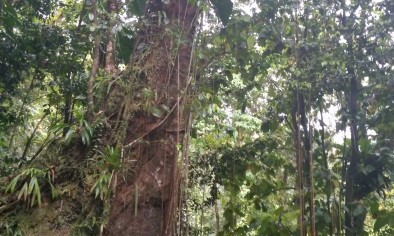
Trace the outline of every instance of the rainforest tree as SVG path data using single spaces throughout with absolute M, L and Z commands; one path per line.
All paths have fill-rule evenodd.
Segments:
M 394 192 L 390 191 L 393 165 L 393 24 L 393 4 L 389 1 L 347 1 L 149 0 L 111 0 L 15 1 L 8 0 L 0 3 L 0 164 L 1 171 L 0 234 L 11 235 L 277 235 L 390 235 L 394 226 Z

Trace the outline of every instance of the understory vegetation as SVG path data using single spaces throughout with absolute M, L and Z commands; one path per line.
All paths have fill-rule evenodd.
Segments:
M 389 0 L 58 0 L 0 0 L 0 235 L 153 235 L 238 235 L 394 235 L 394 227 L 394 83 L 394 2 Z

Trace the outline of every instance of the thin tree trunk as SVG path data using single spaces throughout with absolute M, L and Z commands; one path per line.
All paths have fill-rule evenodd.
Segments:
M 346 15 L 346 3 L 342 0 L 342 6 L 343 12 L 341 25 L 345 28 L 345 36 L 347 43 L 347 60 L 346 64 L 347 74 L 350 81 L 349 102 L 348 100 L 350 119 L 351 147 L 351 157 L 349 161 L 349 165 L 346 171 L 345 201 L 346 210 L 345 213 L 345 231 L 347 236 L 359 235 L 360 231 L 356 227 L 354 220 L 353 212 L 355 208 L 355 200 L 354 187 L 355 179 L 359 166 L 360 160 L 360 156 L 358 144 L 358 136 L 357 115 L 358 109 L 357 105 L 358 91 L 358 84 L 357 77 L 355 73 L 354 63 L 353 42 L 353 33 L 349 30 L 348 19 Z M 352 12 L 349 17 L 351 19 L 354 13 Z M 342 167 L 346 169 L 346 166 Z
M 92 25 L 94 28 L 94 38 L 93 57 L 93 61 L 90 73 L 88 78 L 87 89 L 87 118 L 89 122 L 93 121 L 94 115 L 94 85 L 96 77 L 97 72 L 99 67 L 100 45 L 100 36 L 98 26 L 97 4 L 97 0 L 92 0 L 92 6 L 91 13 L 93 16 L 93 20 Z
M 309 172 L 310 192 L 310 202 L 309 200 L 310 208 L 310 235 L 315 236 L 316 236 L 316 232 L 315 213 L 315 205 L 314 198 L 315 200 L 314 181 L 314 163 L 312 149 L 312 127 L 309 120 L 308 128 L 309 128 L 308 136 L 309 142 L 309 149 L 307 150 L 307 154 L 309 162 Z
M 67 90 L 63 92 L 65 106 L 64 104 L 63 118 L 63 121 L 65 125 L 65 126 L 63 129 L 62 135 L 64 138 L 70 129 L 70 125 L 72 124 L 72 117 L 73 113 L 72 106 L 72 93 L 71 93 L 68 88 Z M 73 75 L 72 71 L 71 73 L 70 71 L 67 77 L 70 84 L 72 83 Z
M 25 145 L 23 153 L 21 157 L 21 160 L 25 161 L 26 159 L 27 153 L 29 149 L 39 127 L 49 113 L 45 113 L 38 122 L 35 126 L 32 133 L 30 135 Z
M 214 204 L 215 210 L 215 219 L 216 223 L 215 221 L 216 225 L 215 225 L 216 227 L 216 234 L 219 234 L 220 230 L 220 217 L 218 203 L 219 202 L 215 201 L 215 206 Z
M 321 138 L 322 154 L 325 171 L 329 171 L 327 154 L 326 152 L 325 133 L 325 125 L 323 115 L 323 110 L 321 102 L 319 104 L 320 117 L 321 133 Z M 330 216 L 331 221 L 329 227 L 329 236 L 333 235 L 333 218 L 331 212 L 331 185 L 331 181 L 329 178 L 326 182 L 326 190 L 327 188 L 326 195 L 326 204 L 327 212 Z
M 31 81 L 28 90 L 24 92 L 26 94 L 23 99 L 21 106 L 18 112 L 17 119 L 18 120 L 22 117 L 24 113 L 25 107 L 28 101 L 28 97 L 30 96 L 30 93 L 33 89 L 36 78 L 36 75 L 38 71 L 36 70 L 34 75 Z M 16 134 L 17 136 L 17 127 L 19 126 L 14 126 L 12 131 L 11 132 L 11 136 L 9 139 L 9 141 L 7 150 L 10 151 L 11 147 L 13 146 L 13 142 L 15 137 Z M 7 154 L 5 159 L 7 160 Z
M 116 48 L 114 31 L 115 22 L 114 18 L 115 16 L 118 12 L 119 5 L 118 0 L 108 0 L 107 6 L 108 22 L 107 30 L 106 35 L 105 59 L 105 61 L 104 70 L 109 74 L 115 74 L 118 69 L 116 65 L 115 56 Z
M 296 164 L 297 174 L 296 185 L 296 189 L 298 193 L 298 204 L 300 208 L 300 212 L 298 222 L 300 230 L 300 234 L 301 236 L 305 235 L 305 227 L 304 222 L 305 208 L 304 185 L 304 163 L 302 151 L 302 143 L 300 125 L 300 116 L 299 118 L 300 110 L 300 94 L 297 88 L 296 95 L 296 99 L 294 108 L 292 114 L 292 121 L 294 129 L 295 146 L 296 154 Z

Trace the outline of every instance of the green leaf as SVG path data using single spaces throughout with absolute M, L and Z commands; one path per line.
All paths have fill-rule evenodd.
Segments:
M 49 183 L 51 188 L 51 198 L 54 199 L 57 197 L 57 191 L 53 184 Z
M 378 231 L 387 224 L 388 224 L 388 220 L 387 217 L 379 217 L 375 222 L 374 227 L 374 231 L 376 232 Z
M 90 21 L 92 21 L 94 19 L 94 15 L 91 13 L 89 13 L 88 16 Z
M 153 115 L 158 118 L 162 117 L 163 116 L 163 112 L 158 108 L 156 107 L 152 107 L 150 110 Z
M 37 182 L 37 181 L 36 177 L 32 177 L 30 181 L 28 190 L 28 194 L 31 194 L 33 192 L 34 186 Z
M 342 179 L 340 178 L 342 177 L 338 174 L 332 171 L 331 170 L 331 175 L 337 179 L 338 180 Z
M 70 129 L 67 133 L 64 138 L 66 142 L 67 141 L 71 140 L 72 135 L 73 137 L 74 131 L 73 129 Z
M 8 186 L 7 185 L 6 192 L 10 191 L 10 193 L 13 193 L 15 189 L 17 183 L 19 179 L 20 175 L 19 175 L 14 178 L 12 180 Z
M 37 200 L 38 206 L 41 206 L 41 194 L 40 187 L 36 178 L 35 181 L 33 196 L 33 200 L 35 197 Z M 35 205 L 34 204 L 34 201 L 32 200 L 31 206 Z
M 252 49 L 253 47 L 254 49 L 255 43 L 255 37 L 252 35 L 248 37 L 247 40 L 247 44 L 248 48 Z
M 84 127 L 86 130 L 89 136 L 89 137 L 93 136 L 93 131 L 91 127 L 88 122 L 89 121 L 83 120 L 83 123 Z
M 26 182 L 21 189 L 19 193 L 17 198 L 18 198 L 19 201 L 22 197 L 23 196 L 24 196 L 24 200 L 26 200 L 28 193 L 28 185 Z
M 144 99 L 149 99 L 153 98 L 155 94 L 154 95 L 154 91 L 152 91 L 152 90 L 148 88 L 144 88 L 142 92 L 143 92 L 143 95 Z
M 159 107 L 163 108 L 161 109 L 167 112 L 170 112 L 170 108 L 167 106 L 163 104 Z
M 216 13 L 223 24 L 223 25 L 227 25 L 229 18 L 232 13 L 233 8 L 233 4 L 231 0 L 211 0 L 211 3 L 214 5 Z
M 96 199 L 99 195 L 101 191 L 100 192 L 101 184 L 99 189 L 98 185 L 95 190 L 95 197 Z
M 369 207 L 371 211 L 371 213 L 375 214 L 379 212 L 379 204 L 377 199 L 376 198 L 372 198 L 370 202 L 369 200 Z

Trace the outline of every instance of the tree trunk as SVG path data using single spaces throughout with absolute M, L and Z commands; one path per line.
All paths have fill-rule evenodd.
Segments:
M 299 235 L 306 235 L 306 230 L 304 222 L 305 212 L 305 204 L 304 185 L 305 181 L 304 176 L 304 160 L 302 152 L 302 148 L 301 125 L 301 121 L 300 112 L 301 114 L 300 105 L 300 92 L 297 88 L 296 93 L 295 104 L 293 108 L 292 115 L 292 122 L 294 129 L 294 134 L 296 155 L 295 159 L 296 163 L 297 174 L 296 181 L 296 188 L 298 196 L 297 195 L 298 200 L 297 203 L 300 209 L 300 212 L 298 220 L 299 230 Z
M 109 74 L 116 74 L 116 73 L 118 69 L 116 65 L 115 54 L 116 49 L 115 38 L 113 31 L 113 27 L 115 26 L 115 17 L 118 13 L 119 6 L 118 0 L 108 0 L 107 5 L 107 21 L 108 23 L 106 31 L 105 54 L 105 59 L 104 70 Z
M 178 167 L 179 148 L 176 146 L 182 143 L 187 123 L 188 112 L 185 108 L 187 88 L 190 82 L 190 70 L 193 47 L 193 42 L 198 13 L 197 7 L 193 5 L 187 0 L 171 0 L 168 4 L 153 0 L 147 2 L 144 25 L 139 34 L 132 59 L 129 66 L 130 72 L 127 76 L 128 88 L 122 88 L 125 93 L 122 105 L 116 102 L 119 90 L 115 88 L 107 102 L 106 109 L 117 106 L 121 113 L 112 124 L 111 129 L 122 135 L 115 138 L 122 149 L 123 157 L 123 169 L 117 177 L 116 191 L 112 200 L 107 231 L 106 235 L 135 235 L 139 236 L 150 235 L 175 235 L 176 216 L 178 208 L 180 177 Z M 106 111 L 107 117 L 112 113 Z M 127 93 L 129 87 L 131 91 Z
M 92 25 L 94 28 L 94 37 L 93 56 L 93 60 L 91 70 L 88 78 L 87 89 L 87 118 L 89 122 L 92 122 L 94 118 L 94 85 L 99 67 L 100 42 L 100 35 L 98 27 L 98 21 L 97 4 L 97 0 L 92 0 L 91 4 L 92 4 L 91 14 L 93 15 L 93 20 Z

